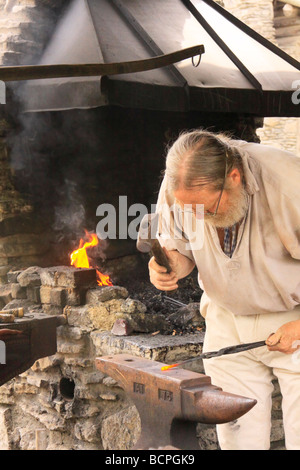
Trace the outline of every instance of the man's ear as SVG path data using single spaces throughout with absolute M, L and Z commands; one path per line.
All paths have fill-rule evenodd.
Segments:
M 231 172 L 226 176 L 230 179 L 231 185 L 232 187 L 236 187 L 240 184 L 242 180 L 242 176 L 240 171 L 236 168 L 235 168 L 231 170 Z

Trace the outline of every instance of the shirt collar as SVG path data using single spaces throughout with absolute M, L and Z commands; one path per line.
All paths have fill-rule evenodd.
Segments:
M 258 166 L 256 162 L 243 147 L 243 144 L 236 147 L 242 159 L 243 171 L 244 172 L 245 188 L 249 195 L 253 195 L 254 193 L 259 191 L 259 187 L 256 176 L 258 176 L 259 171 Z

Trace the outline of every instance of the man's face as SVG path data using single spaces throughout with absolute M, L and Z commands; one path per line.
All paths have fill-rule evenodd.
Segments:
M 226 187 L 221 195 L 221 191 L 214 191 L 207 186 L 200 189 L 187 190 L 187 189 L 180 188 L 173 192 L 178 204 L 184 209 L 184 205 L 190 204 L 195 214 L 197 204 L 203 204 L 204 208 L 204 222 L 213 226 L 222 228 L 231 226 L 240 221 L 245 216 L 248 206 L 248 197 L 241 180 L 232 180 L 229 175 Z M 218 204 L 219 201 L 218 211 L 216 215 L 214 215 Z

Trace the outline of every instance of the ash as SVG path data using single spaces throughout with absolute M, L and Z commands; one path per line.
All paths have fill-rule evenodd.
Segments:
M 178 281 L 179 288 L 175 291 L 169 292 L 162 292 L 154 287 L 147 278 L 133 280 L 123 283 L 132 299 L 138 300 L 144 304 L 147 308 L 147 314 L 161 314 L 170 319 L 170 328 L 164 331 L 159 332 L 163 334 L 177 334 L 182 335 L 188 333 L 199 332 L 199 330 L 204 330 L 204 319 L 200 316 L 199 309 L 199 304 L 203 291 L 200 289 L 197 278 L 197 272 L 195 269 L 189 276 L 184 279 Z M 197 321 L 190 315 L 185 315 L 186 309 L 184 305 L 188 306 L 189 310 L 193 309 L 196 313 Z M 170 300 L 180 301 L 183 305 L 177 305 Z

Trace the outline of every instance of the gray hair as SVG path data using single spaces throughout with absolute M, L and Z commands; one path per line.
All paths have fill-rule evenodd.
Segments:
M 188 132 L 183 132 L 168 150 L 166 161 L 166 168 L 165 173 L 169 179 L 170 184 L 173 191 L 181 187 L 188 190 L 199 188 L 206 185 L 210 185 L 213 190 L 221 190 L 224 182 L 224 178 L 227 158 L 227 174 L 234 168 L 238 168 L 242 173 L 242 162 L 241 157 L 237 149 L 231 144 L 232 140 L 223 134 L 215 134 L 208 131 L 200 130 L 195 130 Z

